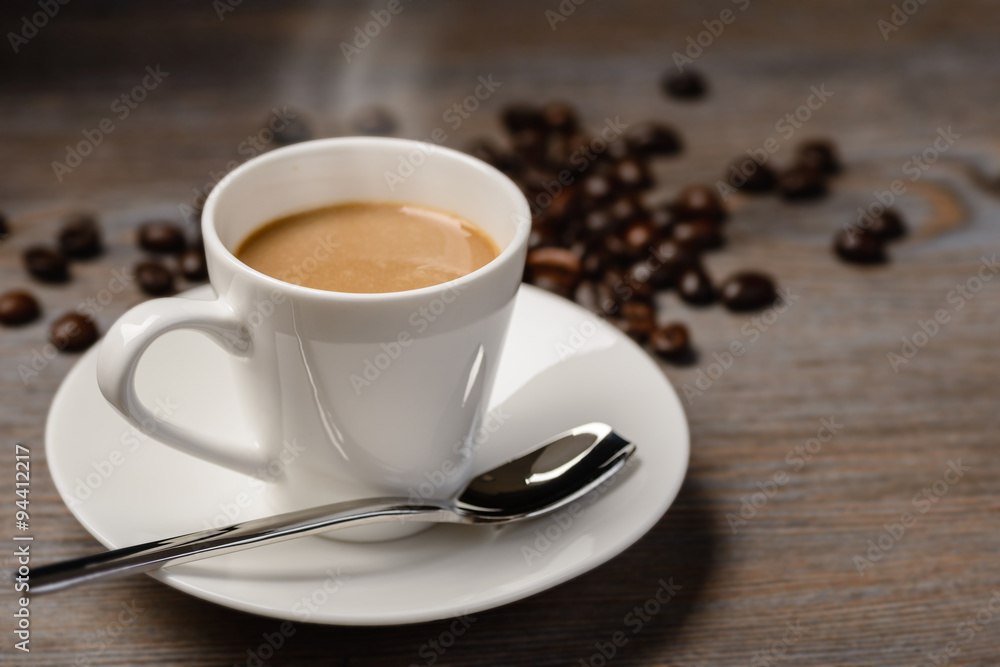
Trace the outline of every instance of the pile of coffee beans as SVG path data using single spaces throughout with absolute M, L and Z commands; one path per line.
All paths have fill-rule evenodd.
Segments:
M 502 110 L 500 120 L 508 136 L 509 149 L 483 138 L 468 145 L 468 152 L 494 165 L 517 183 L 528 199 L 533 217 L 524 280 L 573 300 L 599 314 L 665 360 L 675 363 L 690 363 L 694 358 L 689 330 L 681 323 L 657 325 L 654 295 L 673 289 L 685 303 L 699 308 L 719 302 L 731 310 L 739 312 L 763 309 L 776 300 L 774 280 L 761 273 L 746 271 L 734 274 L 718 289 L 702 263 L 702 255 L 720 249 L 726 244 L 725 225 L 728 213 L 714 187 L 705 185 L 686 186 L 669 204 L 650 207 L 643 196 L 655 186 L 651 161 L 680 154 L 684 143 L 675 128 L 662 123 L 635 124 L 613 140 L 585 133 L 575 108 L 561 101 L 545 105 L 513 104 Z
M 175 273 L 193 283 L 206 281 L 208 274 L 203 244 L 200 239 L 189 244 L 181 227 L 173 222 L 152 221 L 141 225 L 138 234 L 138 247 L 155 257 L 140 262 L 133 268 L 137 283 L 144 293 L 154 296 L 172 294 L 175 290 Z M 33 244 L 22 251 L 22 260 L 26 273 L 38 282 L 50 284 L 67 284 L 73 279 L 70 268 L 73 261 L 93 260 L 104 252 L 103 234 L 97 220 L 91 214 L 73 213 L 64 220 L 56 236 L 55 245 Z M 49 339 L 60 351 L 77 352 L 89 348 L 99 337 L 97 326 L 91 318 L 79 312 L 68 312 L 53 322 L 49 330 Z M 35 321 L 41 316 L 42 310 L 37 298 L 28 291 L 19 289 L 0 294 L 0 324 L 7 326 L 23 326 Z M 7 218 L 0 213 L 0 239 L 11 234 Z M 164 262 L 164 258 L 169 258 L 170 266 Z

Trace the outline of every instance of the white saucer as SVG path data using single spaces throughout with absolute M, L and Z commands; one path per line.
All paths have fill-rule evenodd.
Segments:
M 614 483 L 582 500 L 580 510 L 501 527 L 437 526 L 409 538 L 379 543 L 348 543 L 315 536 L 165 569 L 152 575 L 169 585 L 198 597 L 248 612 L 299 621 L 349 625 L 378 625 L 423 622 L 484 610 L 538 593 L 605 563 L 636 541 L 658 521 L 677 495 L 687 469 L 689 446 L 687 423 L 677 395 L 656 364 L 627 337 L 576 305 L 529 286 L 521 286 L 491 406 L 501 405 L 505 423 L 477 453 L 477 469 L 484 470 L 499 464 L 554 433 L 584 422 L 605 421 L 639 447 L 633 463 Z M 139 435 L 106 403 L 96 387 L 96 346 L 74 367 L 55 396 L 46 426 L 47 460 L 57 488 L 82 525 L 108 548 L 120 547 L 200 529 L 229 511 L 237 522 L 269 514 L 269 488 L 257 480 L 206 463 Z M 136 381 L 140 397 L 151 407 L 159 401 L 177 423 L 239 437 L 244 432 L 238 407 L 225 402 L 232 381 L 226 375 L 225 353 L 200 334 L 182 331 L 169 334 L 152 345 L 140 365 Z M 203 286 L 184 295 L 193 298 L 210 298 L 210 288 Z

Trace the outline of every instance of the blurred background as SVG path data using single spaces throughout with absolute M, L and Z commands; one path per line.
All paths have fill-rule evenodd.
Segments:
M 732 162 L 769 145 L 769 164 L 780 173 L 794 164 L 800 143 L 818 139 L 831 142 L 844 168 L 826 181 L 828 194 L 794 202 L 780 196 L 727 195 L 726 246 L 703 259 L 715 282 L 738 270 L 762 270 L 801 300 L 755 338 L 746 333 L 750 316 L 691 306 L 672 291 L 659 297 L 656 321 L 688 326 L 698 356 L 687 364 L 659 363 L 682 397 L 691 424 L 693 452 L 687 483 L 674 507 L 646 538 L 618 559 L 556 590 L 483 615 L 471 633 L 436 664 L 583 664 L 662 577 L 672 576 L 686 588 L 613 662 L 628 665 L 794 664 L 923 665 L 954 640 L 964 664 L 991 665 L 1000 650 L 1000 624 L 985 624 L 966 642 L 955 626 L 984 607 L 1000 580 L 995 564 L 1000 496 L 996 487 L 997 321 L 1000 292 L 988 280 L 958 310 L 947 296 L 978 273 L 1000 245 L 1000 140 L 994 108 L 1000 77 L 999 7 L 988 0 L 646 2 L 635 0 L 272 2 L 228 0 L 152 3 L 41 0 L 4 3 L 0 11 L 0 207 L 12 230 L 0 249 L 0 288 L 30 288 L 46 306 L 37 324 L 0 331 L 0 438 L 43 448 L 43 421 L 55 390 L 77 357 L 64 353 L 27 385 L 16 368 L 45 338 L 47 325 L 107 281 L 111 269 L 140 259 L 134 243 L 136 225 L 152 219 L 175 221 L 192 234 L 203 195 L 231 168 L 286 141 L 372 132 L 425 140 L 441 129 L 445 146 L 467 150 L 483 137 L 509 149 L 500 113 L 515 103 L 569 102 L 593 135 L 610 119 L 667 124 L 681 138 L 681 151 L 649 161 L 656 185 L 641 195 L 651 210 L 674 201 L 684 187 L 726 180 Z M 246 664 L 246 651 L 273 623 L 210 605 L 143 579 L 112 584 L 73 606 L 38 600 L 38 651 L 8 664 L 66 664 L 84 654 L 95 664 Z M 427 664 L 418 649 L 447 623 L 399 628 L 350 630 L 306 626 L 270 664 Z M 30 244 L 51 241 L 68 213 L 92 212 L 104 228 L 107 253 L 98 263 L 80 264 L 70 286 L 37 285 L 25 277 L 19 253 Z M 875 569 L 859 574 L 854 559 L 954 457 L 974 468 Z M 889 262 L 873 267 L 843 262 L 833 251 L 834 234 L 884 198 L 901 215 L 909 233 L 888 247 Z M 728 516 L 832 415 L 848 425 L 745 529 L 734 530 Z M 84 554 L 97 546 L 63 506 L 40 462 L 37 499 L 46 521 L 38 552 L 48 559 Z M 140 625 L 98 652 L 93 637 L 134 596 L 149 604 Z M 747 345 L 744 357 L 700 394 L 683 394 L 735 340 Z M 901 366 L 891 359 L 940 308 L 948 311 L 950 323 Z M 117 296 L 96 318 L 99 331 L 146 296 L 134 287 Z M 678 63 L 703 78 L 704 94 L 672 93 L 664 83 L 679 72 Z M 809 630 L 780 652 L 764 653 L 796 621 Z M 486 80 L 494 88 L 463 115 L 454 111 Z M 265 131 L 276 115 L 295 120 L 279 137 Z

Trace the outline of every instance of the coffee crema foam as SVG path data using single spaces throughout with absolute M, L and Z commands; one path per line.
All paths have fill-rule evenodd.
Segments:
M 499 248 L 492 238 L 475 224 L 456 215 L 426 207 L 400 203 L 352 202 L 307 211 L 271 221 L 255 231 L 241 243 L 236 253 L 237 258 L 255 270 L 280 280 L 301 286 L 330 291 L 354 293 L 382 293 L 404 291 L 445 283 L 477 270 L 499 256 Z

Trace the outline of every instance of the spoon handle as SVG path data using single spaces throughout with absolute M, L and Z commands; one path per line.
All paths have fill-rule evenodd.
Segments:
M 150 571 L 164 567 L 234 552 L 252 547 L 320 533 L 349 525 L 354 526 L 396 520 L 447 521 L 460 521 L 459 517 L 446 507 L 432 504 L 415 505 L 402 498 L 374 498 L 326 505 L 243 522 L 220 528 L 204 530 L 52 564 L 31 570 L 30 591 L 36 594 L 49 593 L 94 580 L 112 578 Z

